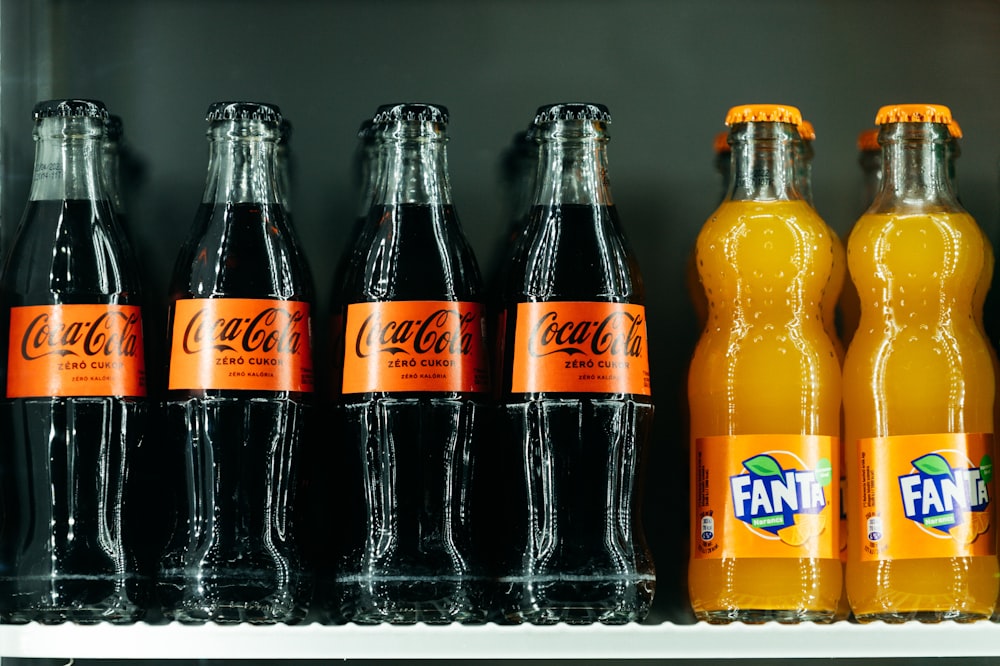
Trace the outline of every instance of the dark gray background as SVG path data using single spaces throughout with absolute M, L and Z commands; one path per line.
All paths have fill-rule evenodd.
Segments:
M 96 97 L 124 118 L 128 141 L 145 166 L 143 181 L 127 193 L 132 230 L 144 261 L 153 268 L 152 292 L 161 293 L 202 194 L 206 158 L 204 113 L 209 103 L 227 98 L 277 102 L 295 126 L 293 207 L 323 302 L 354 207 L 351 161 L 358 124 L 384 102 L 437 101 L 452 110 L 450 162 L 455 204 L 479 257 L 489 258 L 506 224 L 499 155 L 541 104 L 556 101 L 602 101 L 613 113 L 610 171 L 615 199 L 640 261 L 647 285 L 654 384 L 658 413 L 647 497 L 647 524 L 660 572 L 656 618 L 684 618 L 681 569 L 686 500 L 680 491 L 686 476 L 679 405 L 687 360 L 697 334 L 684 289 L 684 262 L 698 230 L 719 200 L 719 179 L 713 168 L 712 142 L 730 105 L 752 101 L 796 104 L 817 128 L 814 193 L 818 211 L 843 235 L 862 209 L 855 140 L 882 104 L 917 101 L 949 104 L 965 131 L 958 171 L 962 199 L 996 244 L 1000 236 L 997 165 L 1000 152 L 1000 3 L 996 0 L 815 0 L 670 0 L 518 0 L 341 0 L 3 0 L 0 6 L 0 147 L 2 238 L 8 242 L 26 199 L 33 155 L 30 109 L 39 98 Z

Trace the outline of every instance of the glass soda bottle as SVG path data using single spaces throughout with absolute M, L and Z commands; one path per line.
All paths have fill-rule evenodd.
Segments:
M 171 466 L 163 465 L 174 504 L 173 532 L 159 564 L 157 592 L 166 617 L 184 622 L 291 622 L 302 618 L 303 570 L 293 520 L 299 450 L 309 435 L 313 386 L 311 340 L 312 280 L 281 206 L 274 162 L 281 115 L 277 106 L 248 102 L 217 102 L 208 108 L 210 158 L 205 194 L 189 236 L 177 259 L 171 289 L 168 384 L 164 431 Z
M 656 577 L 640 519 L 644 467 L 654 408 L 651 398 L 643 285 L 636 259 L 625 237 L 611 195 L 606 147 L 610 114 L 603 105 L 563 103 L 540 107 L 535 122 L 539 144 L 538 178 L 528 222 L 515 247 L 502 295 L 503 314 L 498 339 L 502 370 L 499 387 L 500 421 L 495 445 L 503 463 L 505 521 L 501 533 L 498 607 L 504 620 L 512 622 L 624 623 L 645 618 L 653 598 Z
M 995 380 L 988 345 L 973 312 L 976 289 L 984 269 L 984 234 L 956 199 L 948 178 L 949 108 L 940 105 L 910 104 L 881 107 L 876 118 L 882 150 L 882 186 L 873 203 L 855 224 L 848 243 L 849 269 L 861 301 L 861 322 L 848 350 L 844 368 L 845 437 L 847 441 L 849 542 L 847 589 L 852 610 L 858 621 L 969 621 L 991 616 L 998 593 L 993 471 L 993 416 Z
M 143 616 L 143 589 L 124 524 L 133 498 L 129 488 L 133 455 L 143 440 L 148 418 L 141 311 L 142 293 L 135 263 L 105 186 L 100 155 L 107 110 L 101 102 L 82 100 L 41 101 L 34 109 L 36 155 L 29 200 L 2 271 L 4 330 L 8 335 L 4 399 L 0 405 L 0 500 L 4 509 L 0 527 L 0 622 L 133 622 Z
M 822 297 L 832 271 L 834 241 L 829 229 L 795 187 L 793 150 L 801 114 L 794 107 L 777 105 L 734 106 L 727 115 L 733 154 L 731 191 L 702 229 L 697 240 L 697 265 L 709 304 L 708 322 L 690 364 L 688 388 L 691 429 L 691 553 L 688 591 L 697 618 L 713 622 L 777 620 L 783 622 L 832 621 L 841 595 L 842 572 L 838 557 L 839 503 L 840 364 L 823 322 Z
M 453 206 L 447 168 L 446 139 L 447 109 L 432 104 L 398 104 L 381 106 L 372 121 L 380 162 L 371 208 L 347 269 L 339 303 L 343 303 L 344 343 L 339 411 L 346 459 L 341 476 L 347 495 L 345 512 L 352 524 L 343 527 L 345 553 L 339 573 L 343 617 L 359 623 L 474 622 L 486 619 L 482 596 L 486 578 L 473 550 L 470 495 L 478 449 L 483 445 L 490 380 L 485 341 L 485 311 L 480 273 Z M 327 529 L 341 531 L 341 515 L 335 514 Z

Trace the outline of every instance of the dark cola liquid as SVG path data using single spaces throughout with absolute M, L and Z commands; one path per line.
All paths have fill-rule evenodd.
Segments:
M 533 209 L 508 274 L 504 299 L 506 314 L 499 424 L 490 468 L 499 471 L 490 481 L 503 491 L 493 548 L 501 555 L 498 605 L 505 621 L 622 623 L 644 619 L 652 602 L 655 580 L 653 563 L 644 538 L 639 515 L 647 443 L 654 409 L 648 395 L 572 393 L 511 394 L 516 303 L 530 301 L 607 301 L 643 303 L 643 288 L 636 264 L 620 230 L 615 209 L 573 204 Z
M 142 519 L 143 507 L 136 500 L 132 461 L 144 443 L 148 412 L 146 399 L 106 397 L 4 398 L 0 404 L 0 497 L 0 622 L 132 622 L 142 617 L 146 585 L 135 563 L 136 526 Z M 74 201 L 30 201 L 3 271 L 4 317 L 0 325 L 6 358 L 11 306 L 112 303 L 138 306 L 139 287 L 134 267 L 106 202 Z
M 157 571 L 156 591 L 165 616 L 183 622 L 295 622 L 305 617 L 307 579 L 298 542 L 295 507 L 300 449 L 309 434 L 312 405 L 311 395 L 303 393 L 247 390 L 168 390 L 164 409 L 163 450 L 159 472 L 163 496 L 168 498 L 171 532 Z M 178 258 L 172 288 L 173 299 L 220 297 L 313 301 L 312 283 L 301 255 L 289 238 L 279 206 L 243 204 L 201 205 L 193 234 Z
M 472 622 L 485 620 L 484 593 L 486 581 L 472 538 L 471 527 L 479 518 L 470 500 L 475 465 L 486 427 L 485 393 L 386 393 L 344 394 L 337 409 L 347 456 L 340 481 L 344 509 L 327 528 L 338 531 L 346 520 L 337 589 L 343 617 L 354 622 Z M 345 282 L 344 303 L 380 300 L 451 300 L 481 302 L 480 275 L 473 256 L 450 206 L 404 204 L 373 210 Z

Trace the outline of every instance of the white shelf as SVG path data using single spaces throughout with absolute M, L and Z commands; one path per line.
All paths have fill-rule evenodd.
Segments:
M 840 623 L 832 625 L 696 625 L 562 626 L 377 626 L 230 626 L 138 625 L 123 627 L 108 625 L 0 626 L 0 656 L 29 658 L 178 659 L 529 659 L 646 659 L 773 658 L 871 658 L 943 656 L 948 657 L 1000 656 L 1000 626 L 984 622 L 968 625 L 953 624 L 859 625 Z

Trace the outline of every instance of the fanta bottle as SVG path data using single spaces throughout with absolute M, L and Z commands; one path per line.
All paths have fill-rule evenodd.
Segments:
M 837 557 L 839 502 L 840 365 L 833 345 L 824 328 L 821 301 L 833 267 L 833 239 L 829 229 L 795 187 L 793 145 L 802 116 L 795 107 L 772 105 L 735 106 L 726 117 L 733 154 L 732 186 L 725 200 L 704 226 L 697 240 L 697 266 L 709 303 L 708 323 L 694 353 L 689 375 L 691 430 L 692 544 L 688 583 L 695 616 L 713 622 L 832 621 L 841 595 L 842 571 Z
M 848 265 L 861 302 L 861 319 L 844 363 L 845 433 L 847 445 L 849 530 L 847 586 L 851 607 L 858 621 L 953 620 L 968 621 L 990 617 L 998 593 L 993 471 L 993 405 L 995 381 L 988 344 L 973 312 L 985 262 L 984 235 L 957 200 L 949 182 L 947 160 L 951 114 L 947 107 L 921 104 L 882 107 L 876 118 L 882 150 L 882 185 L 872 205 L 856 224 L 848 241 Z

